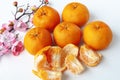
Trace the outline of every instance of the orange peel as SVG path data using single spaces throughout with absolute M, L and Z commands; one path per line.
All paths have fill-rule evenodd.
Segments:
M 64 53 L 62 49 L 63 48 L 61 48 L 57 46 L 48 46 L 42 49 L 35 55 L 34 60 L 34 65 L 37 70 L 40 70 L 42 68 L 50 69 L 56 71 L 64 71 L 66 67 L 65 66 L 64 62 L 65 60 Z
M 46 54 L 48 50 L 51 46 L 47 46 L 45 47 L 39 51 L 37 53 L 34 57 L 34 66 L 36 70 L 38 70 L 42 68 L 49 68 L 49 64 L 48 64 L 46 55 L 44 54 Z

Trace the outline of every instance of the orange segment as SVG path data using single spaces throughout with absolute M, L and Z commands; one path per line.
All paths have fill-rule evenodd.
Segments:
M 85 45 L 84 45 L 80 47 L 80 57 L 79 57 L 86 65 L 91 66 L 95 66 L 99 64 L 101 60 L 102 56 L 102 55 L 98 53 L 95 51 L 94 51 Z
M 54 71 L 50 70 L 42 69 L 38 71 L 32 70 L 33 73 L 37 76 L 43 80 L 61 80 L 61 76 L 62 76 L 61 72 Z
M 57 46 L 52 46 L 48 51 L 48 53 L 46 54 L 48 61 L 48 62 L 52 68 L 52 70 L 61 71 L 65 69 L 65 65 L 63 61 L 62 63 L 63 60 L 62 59 L 66 60 L 65 59 L 63 56 L 64 53 L 63 52 L 62 48 L 61 48 Z
M 67 45 L 63 47 L 63 51 L 68 54 L 72 54 L 76 56 L 78 55 L 78 49 L 79 51 L 78 47 L 73 44 L 67 44 Z
M 67 56 L 65 62 L 66 65 L 68 70 L 70 70 L 72 73 L 77 74 L 78 74 L 84 71 L 84 68 L 80 62 L 74 55 L 70 54 L 68 55 Z
M 60 67 L 60 66 L 59 62 L 60 63 L 61 51 L 62 49 L 59 47 L 51 47 L 48 51 L 47 55 L 46 53 L 48 60 L 48 61 L 51 65 L 52 66 L 56 67 Z

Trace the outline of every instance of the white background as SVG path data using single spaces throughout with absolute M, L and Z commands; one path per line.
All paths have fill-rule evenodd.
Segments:
M 101 63 L 96 67 L 88 67 L 87 66 L 86 71 L 79 75 L 72 75 L 69 71 L 64 73 L 62 80 L 120 80 L 120 41 L 120 1 L 118 0 L 50 0 L 50 6 L 56 9 L 59 13 L 61 15 L 63 9 L 66 4 L 70 2 L 76 1 L 80 2 L 84 4 L 88 7 L 90 14 L 90 18 L 89 22 L 96 20 L 101 20 L 107 23 L 110 27 L 113 33 L 113 38 L 112 42 L 108 48 L 99 52 L 103 55 L 103 59 Z M 0 58 L 0 80 L 39 80 L 31 71 L 33 68 L 33 56 L 28 54 L 28 53 L 29 52 L 25 51 L 16 57 L 10 54 L 11 55 L 6 55 Z M 14 11 L 14 7 L 12 6 L 12 2 L 15 0 L 1 0 L 0 3 L 0 26 L 4 23 L 8 22 L 9 20 L 13 20 L 13 16 L 10 11 Z M 17 0 L 21 5 L 24 4 L 30 3 L 31 5 L 34 4 L 38 4 L 38 0 Z M 24 35 L 22 35 L 22 38 L 24 38 Z M 23 32 L 22 34 L 24 34 Z

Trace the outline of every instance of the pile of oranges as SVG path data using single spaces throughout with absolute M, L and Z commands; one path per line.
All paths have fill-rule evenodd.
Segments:
M 30 29 L 26 34 L 24 38 L 24 45 L 26 49 L 30 54 L 34 55 L 34 61 L 35 69 L 37 70 L 33 70 L 33 73 L 39 77 L 44 80 L 61 80 L 62 72 L 66 70 L 66 69 L 70 70 L 73 74 L 78 74 L 84 71 L 84 66 L 82 65 L 83 63 L 87 65 L 88 66 L 95 66 L 99 64 L 102 58 L 102 55 L 95 51 L 98 50 L 102 50 L 107 48 L 111 42 L 112 40 L 112 32 L 110 28 L 105 22 L 101 21 L 95 21 L 87 23 L 89 19 L 90 16 L 89 11 L 86 6 L 78 2 L 72 2 L 68 4 L 67 4 L 63 10 L 62 15 L 62 20 L 60 23 L 60 16 L 58 12 L 53 8 L 49 6 L 43 6 L 38 9 L 34 14 L 33 19 L 33 23 L 35 26 L 35 28 Z M 82 38 L 83 39 L 83 43 L 81 43 Z M 83 30 L 80 28 L 83 27 Z

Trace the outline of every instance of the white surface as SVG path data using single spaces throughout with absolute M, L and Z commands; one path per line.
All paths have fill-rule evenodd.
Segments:
M 120 58 L 120 36 L 120 0 L 50 0 L 51 6 L 56 9 L 59 13 L 61 16 L 61 13 L 65 5 L 70 2 L 75 1 L 81 2 L 87 6 L 90 12 L 90 19 L 89 21 L 97 20 L 101 20 L 106 22 L 109 25 L 113 32 L 113 40 L 111 44 L 106 50 L 100 51 L 103 55 L 103 59 L 101 63 L 101 64 L 96 67 L 91 67 L 93 68 L 88 67 L 86 70 L 86 71 L 79 75 L 72 75 L 69 71 L 64 73 L 63 78 L 62 80 L 120 80 L 120 62 L 119 64 Z M 26 50 L 19 56 L 15 57 L 11 55 L 7 55 L 2 57 L 0 60 L 0 80 L 39 80 L 31 71 L 33 67 L 33 56 L 29 55 Z M 14 6 L 13 8 L 12 3 L 14 0 L 1 0 L 0 3 L 0 27 L 1 25 L 1 24 L 6 22 L 9 20 L 13 19 L 13 15 L 11 13 L 12 10 L 14 10 Z M 35 3 L 39 0 L 16 0 L 21 4 L 26 4 L 30 2 L 30 3 L 37 4 Z M 24 35 L 23 36 L 24 38 Z

